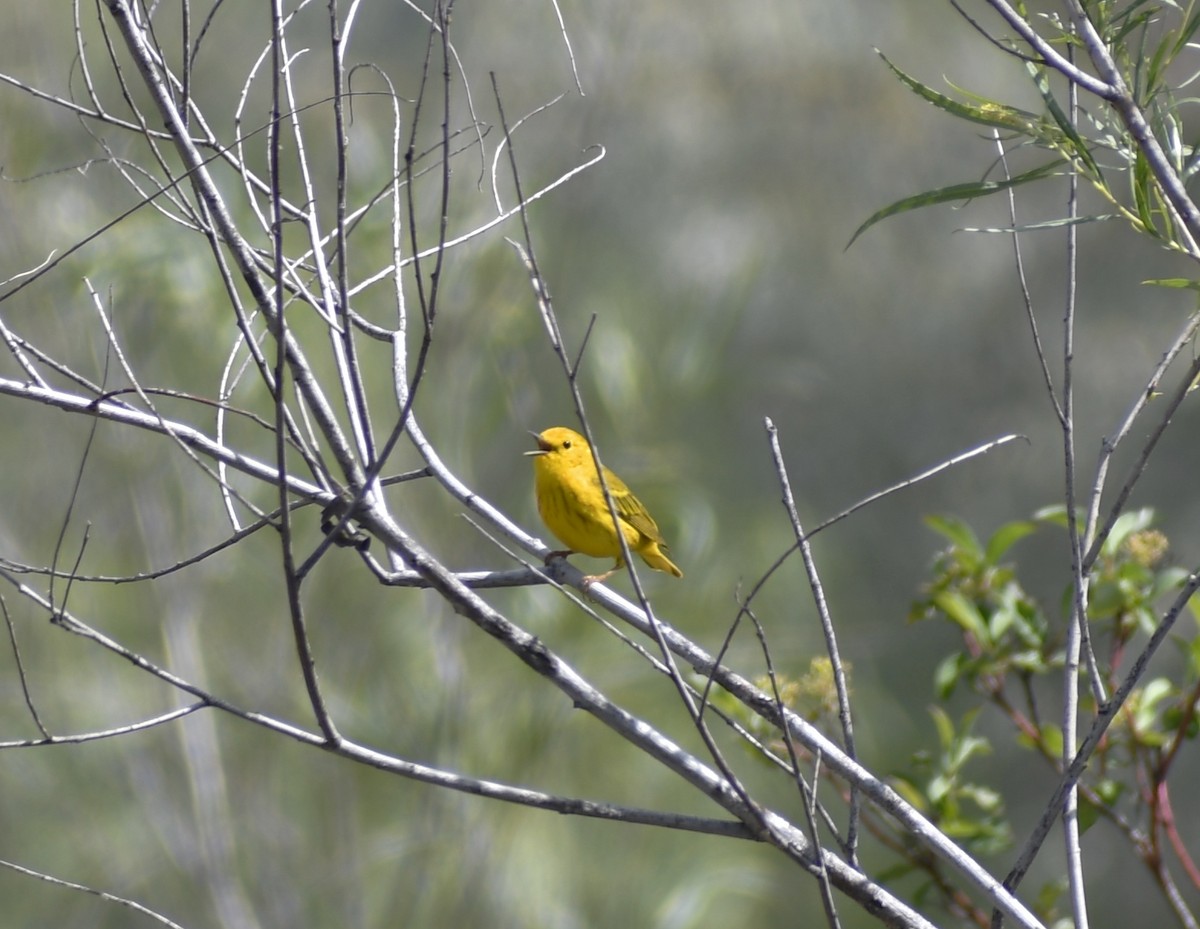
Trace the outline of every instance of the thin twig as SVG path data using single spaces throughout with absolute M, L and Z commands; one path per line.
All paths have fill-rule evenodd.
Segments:
M 44 738 L 25 740 L 0 742 L 0 750 L 45 748 L 51 746 L 81 744 L 111 738 L 116 738 L 162 726 L 174 722 L 211 705 L 205 699 L 145 720 L 107 729 L 67 735 L 54 736 L 44 733 Z
M 1080 679 L 1080 653 L 1091 652 L 1087 629 L 1090 574 L 1084 574 L 1081 562 L 1084 543 L 1076 518 L 1074 435 L 1074 328 L 1078 278 L 1078 227 L 1070 221 L 1065 229 L 1067 250 L 1066 259 L 1067 290 L 1064 320 L 1062 421 L 1066 483 L 1066 514 L 1073 572 L 1073 609 L 1068 624 L 1061 683 L 1063 698 L 1061 722 L 1063 736 L 1062 763 L 1065 768 L 1074 753 L 1077 741 Z M 1065 797 L 1062 811 L 1064 844 L 1071 911 L 1076 929 L 1089 929 L 1079 825 L 1078 791 L 1072 788 Z M 1078 173 L 1068 174 L 1068 220 L 1078 217 Z M 1072 83 L 1068 89 L 1069 99 L 1068 118 L 1074 126 L 1078 118 L 1078 86 Z M 1102 687 L 1092 655 L 1088 662 L 1094 689 Z M 1096 689 L 1097 702 L 1103 702 L 1103 689 Z M 1073 61 L 1073 47 L 1067 46 L 1068 60 Z M 1094 522 L 1090 519 L 1084 532 L 1094 529 Z
M 1014 269 L 1021 292 L 1022 302 L 1046 390 L 1046 395 L 1060 424 L 1065 424 L 1065 415 L 1057 395 L 1046 352 L 1041 340 L 1032 298 L 1024 263 L 1016 206 L 1016 191 L 1010 186 L 1005 192 L 1012 231 L 1011 239 L 1013 250 Z M 993 128 L 992 138 L 998 153 L 998 158 L 1006 180 L 1012 180 L 1007 155 L 999 131 Z M 967 16 L 960 8 L 960 15 Z
M 8 633 L 11 648 L 18 673 L 21 688 L 25 703 L 37 728 L 45 739 L 52 738 L 41 719 L 30 691 L 29 686 L 16 636 L 16 632 L 4 598 L 0 596 L 0 612 L 2 612 Z
M 272 193 L 271 200 L 274 295 L 277 302 L 273 308 L 272 319 L 275 328 L 276 352 L 274 372 L 275 436 L 276 470 L 282 479 L 278 484 L 280 518 L 279 531 L 285 587 L 296 650 L 311 708 L 328 743 L 336 745 L 341 738 L 323 696 L 316 673 L 315 658 L 308 634 L 294 554 L 294 542 L 286 479 L 288 472 L 285 422 L 287 418 L 285 384 L 288 369 L 287 356 L 288 327 L 283 305 L 283 286 L 284 268 L 282 211 L 279 205 L 281 189 L 282 118 L 280 105 L 285 68 L 289 67 L 284 45 L 282 0 L 272 0 L 272 129 L 268 138 L 268 154 Z
M 853 728 L 849 691 L 832 618 L 812 553 L 810 544 L 801 524 L 781 448 L 777 427 L 768 416 L 765 422 L 772 457 L 783 494 L 783 502 L 801 553 L 831 664 L 838 704 L 838 712 L 846 752 L 850 758 L 857 759 Z M 846 838 L 846 842 L 850 863 L 857 866 L 857 851 L 859 808 L 858 789 L 851 783 Z
M 0 867 L 58 886 L 96 896 L 103 900 L 120 905 L 150 918 L 169 929 L 186 929 L 182 925 L 171 920 L 162 914 L 131 899 L 106 892 L 86 885 L 73 882 L 5 860 L 0 859 Z

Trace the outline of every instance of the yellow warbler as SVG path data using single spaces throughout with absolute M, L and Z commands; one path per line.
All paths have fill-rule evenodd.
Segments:
M 589 445 L 583 436 L 566 427 L 553 427 L 535 435 L 538 448 L 524 454 L 534 456 L 535 492 L 539 512 L 546 525 L 560 541 L 569 547 L 567 551 L 551 553 L 551 557 L 580 553 L 595 557 L 614 557 L 617 563 L 605 574 L 585 578 L 587 584 L 603 581 L 625 564 L 621 548 Z M 652 568 L 682 577 L 682 571 L 670 560 L 667 546 L 656 524 L 646 509 L 618 476 L 604 466 L 604 479 L 615 506 L 621 531 L 629 550 L 636 553 Z

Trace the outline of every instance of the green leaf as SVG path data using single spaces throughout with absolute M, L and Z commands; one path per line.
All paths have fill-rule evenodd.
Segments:
M 1077 812 L 1080 829 L 1081 833 L 1086 833 L 1095 823 L 1099 818 L 1099 811 L 1095 805 L 1089 801 L 1086 796 L 1081 796 L 1078 803 Z
M 929 808 L 927 800 L 922 791 L 908 779 L 899 775 L 894 775 L 891 779 L 891 785 L 901 796 L 906 802 L 919 811 L 927 812 Z
M 1193 637 L 1183 645 L 1182 650 L 1187 659 L 1190 673 L 1194 676 L 1200 676 L 1200 637 Z M 1189 601 L 1189 608 L 1193 605 L 1198 598 L 1193 596 Z
M 981 810 L 987 813 L 997 813 L 1003 809 L 1003 799 L 997 790 L 980 785 L 964 785 L 962 791 L 963 795 L 970 798 Z
M 1035 897 L 1035 911 L 1044 919 L 1064 896 L 1068 888 L 1068 879 L 1064 876 L 1043 885 Z
M 1173 37 L 1169 35 L 1158 44 L 1153 53 L 1146 68 L 1146 81 L 1145 86 L 1140 96 L 1146 96 L 1153 95 L 1158 88 L 1165 65 L 1169 61 L 1174 49 Z M 1147 12 L 1139 16 L 1136 21 L 1143 25 L 1148 22 L 1152 14 Z
M 924 522 L 933 530 L 947 539 L 958 549 L 963 553 L 968 554 L 974 563 L 980 561 L 983 556 L 983 549 L 978 538 L 968 524 L 959 517 L 930 515 L 924 518 Z
M 1030 649 L 1012 653 L 1010 660 L 1013 667 L 1028 674 L 1042 674 L 1049 670 L 1049 666 L 1039 650 Z
M 1100 169 L 1094 160 L 1085 142 L 1079 135 L 1071 121 L 1062 110 L 1051 90 L 1046 69 L 1033 62 L 1027 62 L 1026 66 L 1046 106 L 1047 110 L 1059 129 L 1070 142 L 1070 149 L 1067 153 L 1078 158 L 1093 177 L 1098 178 L 1102 175 Z M 1052 139 L 1046 138 L 1046 142 L 1053 143 Z
M 885 64 L 904 84 L 924 99 L 943 111 L 966 120 L 997 128 L 1029 133 L 1031 127 L 1039 122 L 1039 115 L 973 95 L 980 103 L 976 105 L 961 102 L 936 91 L 901 70 L 876 48 Z
M 1173 699 L 1176 694 L 1175 689 L 1169 680 L 1160 677 L 1150 681 L 1131 703 L 1133 712 L 1130 724 L 1139 744 L 1155 747 L 1165 744 L 1167 738 L 1159 721 L 1158 714 L 1160 704 L 1167 699 Z
M 993 194 L 1052 175 L 1061 169 L 1060 162 L 1055 161 L 1002 181 L 983 180 L 961 183 L 929 191 L 899 200 L 873 214 L 856 230 L 845 247 L 847 249 L 869 228 L 886 218 L 936 204 L 969 200 Z
M 1108 557 L 1113 557 L 1119 550 L 1124 541 L 1133 533 L 1149 527 L 1154 522 L 1155 514 L 1152 508 L 1147 507 L 1121 514 L 1114 523 L 1112 528 L 1102 547 L 1102 554 Z
M 1139 148 L 1136 154 L 1133 171 L 1131 176 L 1135 205 L 1140 222 L 1147 231 L 1157 237 L 1162 236 L 1156 225 L 1152 202 L 1157 199 L 1156 183 L 1148 162 Z
M 1037 510 L 1033 515 L 1033 519 L 1040 522 L 1047 522 L 1065 529 L 1068 524 L 1066 509 L 1062 504 L 1053 504 Z M 1076 521 L 1081 527 L 1084 523 L 1085 514 L 1081 508 L 1077 508 L 1076 515 Z
M 988 540 L 985 557 L 986 562 L 991 565 L 996 565 L 1011 546 L 1021 539 L 1037 531 L 1037 525 L 1030 521 L 1023 520 L 1008 523 L 1000 527 Z
M 1193 36 L 1200 27 L 1200 10 L 1193 12 L 1190 18 L 1183 28 L 1176 33 L 1175 40 L 1175 45 L 1172 56 L 1173 57 L 1181 52 L 1191 40 Z
M 948 714 L 938 706 L 929 707 L 930 714 L 933 719 L 937 732 L 939 744 L 944 751 L 954 742 L 954 725 Z
M 1103 778 L 1093 785 L 1093 791 L 1097 794 L 1098 798 L 1108 805 L 1114 805 L 1125 790 L 1125 785 L 1120 781 L 1108 778 Z
M 1098 214 L 1074 217 L 1063 217 L 1051 220 L 1024 224 L 1016 226 L 990 227 L 964 227 L 962 231 L 982 233 L 1004 233 L 1008 234 L 1061 228 L 1089 223 L 1108 221 L 1121 218 L 1119 214 Z
M 949 795 L 953 787 L 953 782 L 947 775 L 937 775 L 932 778 L 929 783 L 927 789 L 928 796 L 933 804 L 937 806 L 943 803 Z M 939 827 L 945 831 L 945 821 L 939 822 Z
M 1061 728 L 1056 725 L 1048 723 L 1043 723 L 1040 729 L 1042 742 L 1049 756 L 1058 759 L 1062 757 L 1063 751 L 1063 740 Z
M 956 772 L 964 766 L 968 761 L 977 756 L 990 755 L 993 750 L 989 741 L 985 737 L 964 735 L 957 744 L 948 760 L 951 770 Z
M 1185 569 L 1177 567 L 1167 567 L 1156 573 L 1150 595 L 1152 599 L 1167 593 L 1182 588 L 1191 574 Z
M 1015 606 L 1014 599 L 1010 596 L 1005 598 L 1007 602 L 998 607 L 991 615 L 989 621 L 989 636 L 992 641 L 999 642 L 1010 630 L 1019 625 L 1021 617 Z
M 957 591 L 943 591 L 934 595 L 932 601 L 947 617 L 973 636 L 980 643 L 990 643 L 991 639 L 984 619 L 977 606 Z
M 962 676 L 963 668 L 963 656 L 957 652 L 949 655 L 939 663 L 934 673 L 933 680 L 937 697 L 942 700 L 948 700 L 952 694 Z
M 1200 291 L 1200 281 L 1191 279 L 1179 278 L 1174 278 L 1170 279 L 1154 279 L 1142 280 L 1142 284 L 1167 288 L 1180 289 L 1190 289 L 1196 291 Z

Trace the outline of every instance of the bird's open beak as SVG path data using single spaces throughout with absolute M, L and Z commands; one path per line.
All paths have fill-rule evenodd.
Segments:
M 539 433 L 530 431 L 530 433 L 535 439 L 538 445 L 537 449 L 524 452 L 524 456 L 538 456 L 546 454 L 551 450 L 548 444 L 543 441 Z

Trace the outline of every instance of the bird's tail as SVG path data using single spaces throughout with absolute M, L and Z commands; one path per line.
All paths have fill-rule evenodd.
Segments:
M 641 553 L 644 561 L 654 569 L 666 572 L 678 578 L 682 578 L 683 572 L 668 558 L 668 551 L 664 545 L 658 544 L 652 544 Z

